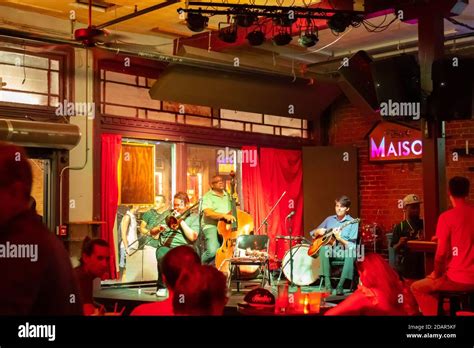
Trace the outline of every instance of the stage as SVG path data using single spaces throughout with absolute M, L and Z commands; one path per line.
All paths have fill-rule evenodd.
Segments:
M 123 313 L 125 316 L 130 314 L 134 308 L 141 304 L 166 300 L 156 296 L 156 286 L 154 282 L 145 282 L 147 283 L 123 284 L 103 285 L 102 288 L 94 292 L 94 297 L 95 301 L 105 306 L 107 310 L 113 311 L 116 303 L 119 310 L 124 306 L 126 307 Z M 232 281 L 232 292 L 225 308 L 224 315 L 240 315 L 238 308 L 238 304 L 244 302 L 245 295 L 252 290 L 260 286 L 260 279 L 254 280 L 242 281 L 240 285 L 240 291 L 237 291 L 237 284 Z M 337 304 L 352 293 L 346 288 L 343 296 L 331 295 L 324 300 L 329 306 Z M 301 286 L 301 293 L 307 293 L 322 292 L 319 287 L 319 282 L 309 286 Z M 277 284 L 278 280 L 274 279 L 271 286 L 264 287 L 277 297 Z M 294 293 L 298 290 L 297 286 L 289 287 L 289 293 Z M 288 281 L 281 279 L 278 285 L 283 285 Z

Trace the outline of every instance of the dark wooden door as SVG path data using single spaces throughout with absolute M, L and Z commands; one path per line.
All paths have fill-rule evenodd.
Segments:
M 350 198 L 352 203 L 349 214 L 354 217 L 359 217 L 358 170 L 357 148 L 350 146 L 337 147 L 321 146 L 315 147 L 303 147 L 303 181 L 304 203 L 304 223 L 305 237 L 309 239 L 309 231 L 317 227 L 327 216 L 335 214 L 334 207 L 334 200 L 339 196 L 346 195 Z

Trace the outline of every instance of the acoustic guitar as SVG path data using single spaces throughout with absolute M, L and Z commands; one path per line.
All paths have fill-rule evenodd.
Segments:
M 319 236 L 313 240 L 312 244 L 309 249 L 308 251 L 308 255 L 313 257 L 317 255 L 317 254 L 321 248 L 322 247 L 326 245 L 333 245 L 336 241 L 334 234 L 336 228 L 330 228 L 321 236 Z M 350 221 L 348 221 L 344 223 L 340 226 L 339 227 L 341 230 L 350 225 L 355 223 L 359 223 L 361 219 L 357 218 Z

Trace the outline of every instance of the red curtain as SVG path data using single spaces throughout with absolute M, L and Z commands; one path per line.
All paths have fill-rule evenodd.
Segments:
M 273 206 L 285 191 L 283 198 L 268 220 L 268 234 L 270 238 L 270 255 L 276 255 L 279 260 L 283 259 L 284 254 L 289 247 L 289 242 L 281 239 L 277 241 L 276 236 L 287 236 L 291 227 L 293 236 L 300 236 L 304 235 L 303 226 L 303 203 L 302 182 L 303 178 L 302 167 L 302 155 L 300 150 L 286 150 L 261 147 L 257 166 L 253 167 L 244 163 L 242 167 L 242 184 L 244 196 L 245 209 L 254 216 L 256 228 L 257 228 Z M 291 211 L 295 212 L 294 216 L 285 223 L 286 218 Z M 243 150 L 250 149 L 257 149 L 254 147 L 244 147 Z M 265 226 L 259 233 L 265 233 Z M 272 262 L 272 269 L 277 266 Z
M 109 242 L 110 247 L 109 279 L 117 279 L 116 264 L 116 254 L 114 236 L 114 226 L 117 212 L 119 191 L 118 184 L 118 165 L 120 160 L 121 148 L 121 136 L 112 134 L 102 134 L 101 139 L 101 214 L 102 220 L 106 222 L 101 229 L 101 238 Z
M 244 162 L 242 164 L 242 193 L 245 210 L 251 214 L 254 219 L 255 230 L 258 228 L 268 213 L 269 209 L 263 186 L 261 181 L 259 161 L 257 159 L 256 163 Z M 254 158 L 258 158 L 258 149 L 254 146 L 243 146 L 242 151 L 244 154 L 245 152 L 254 154 Z M 264 234 L 265 230 L 263 226 L 258 234 Z

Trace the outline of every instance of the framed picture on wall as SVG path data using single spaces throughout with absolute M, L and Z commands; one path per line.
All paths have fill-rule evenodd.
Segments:
M 133 143 L 122 144 L 121 175 L 121 199 L 120 204 L 153 204 L 155 195 L 155 146 L 151 144 Z

